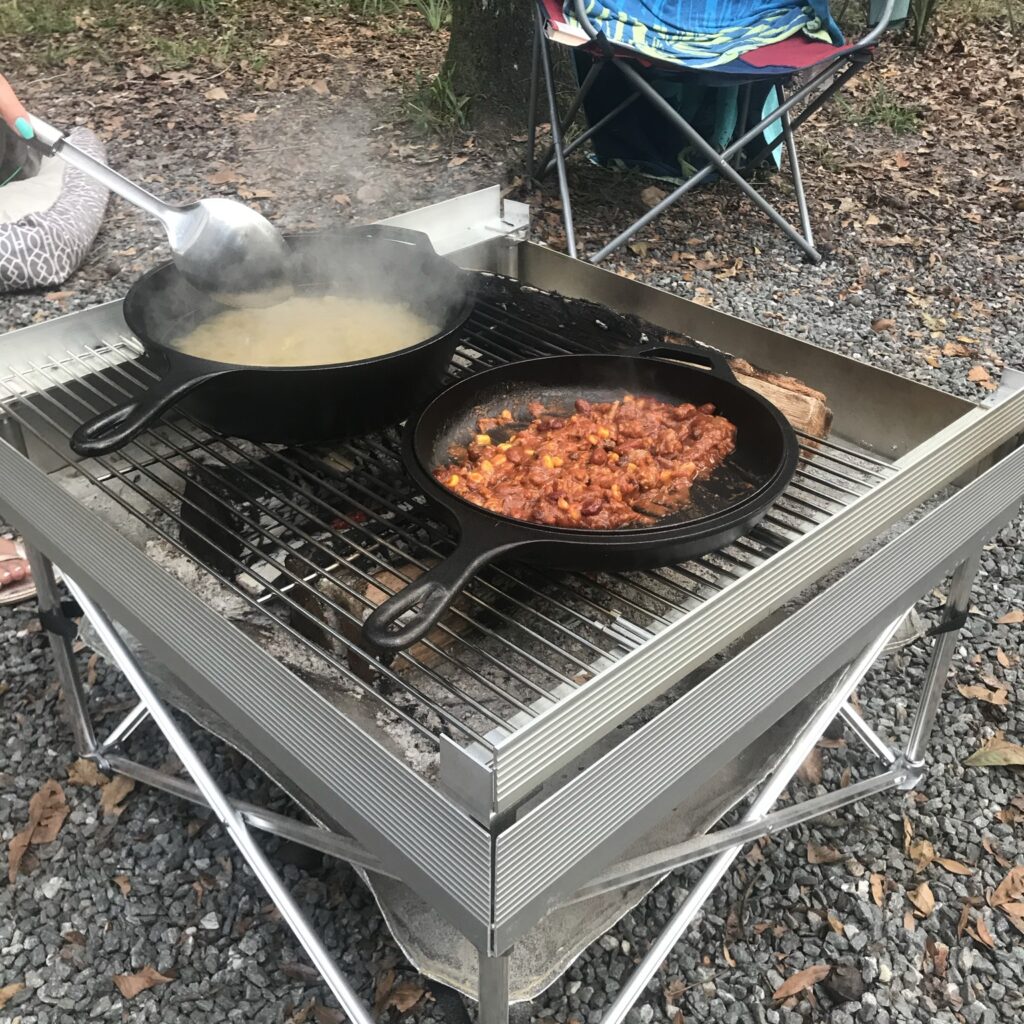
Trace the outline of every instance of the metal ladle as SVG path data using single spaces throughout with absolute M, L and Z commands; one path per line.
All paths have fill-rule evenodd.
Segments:
M 225 305 L 247 307 L 273 305 L 292 294 L 289 270 L 290 249 L 279 231 L 260 214 L 237 201 L 214 197 L 181 206 L 167 204 L 133 182 L 73 145 L 61 131 L 36 117 L 31 117 L 35 135 L 30 143 L 49 156 L 57 156 L 92 177 L 120 196 L 161 221 L 165 228 L 176 266 L 189 283 Z

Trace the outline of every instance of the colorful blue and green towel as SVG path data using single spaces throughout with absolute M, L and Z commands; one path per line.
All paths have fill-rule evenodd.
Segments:
M 800 33 L 808 38 L 839 45 L 843 42 L 842 33 L 830 13 L 827 0 L 585 0 L 585 10 L 593 25 L 614 44 L 629 48 L 653 59 L 666 61 L 692 68 L 712 68 L 735 60 L 750 51 L 783 40 Z M 574 0 L 566 0 L 564 10 L 568 19 L 572 20 Z

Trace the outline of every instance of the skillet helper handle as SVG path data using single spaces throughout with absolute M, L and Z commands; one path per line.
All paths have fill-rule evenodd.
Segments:
M 407 648 L 428 634 L 463 588 L 479 570 L 505 549 L 491 547 L 485 542 L 476 542 L 470 534 L 464 533 L 457 548 L 451 555 L 417 578 L 374 610 L 364 623 L 363 634 L 371 648 L 383 653 L 394 653 Z
M 663 341 L 657 343 L 639 346 L 630 350 L 626 354 L 634 356 L 669 359 L 706 367 L 717 377 L 737 384 L 737 380 L 726 355 L 718 350 L 708 347 L 677 344 Z
M 367 237 L 399 242 L 424 250 L 431 254 L 436 255 L 436 251 L 428 234 L 422 231 L 394 225 L 382 224 L 369 224 L 356 229 Z
M 71 437 L 70 446 L 79 456 L 88 457 L 106 454 L 131 441 L 169 408 L 201 384 L 228 371 L 222 371 L 198 375 L 192 374 L 186 375 L 185 371 L 172 369 L 166 376 L 157 381 L 137 398 L 114 408 L 80 425 Z

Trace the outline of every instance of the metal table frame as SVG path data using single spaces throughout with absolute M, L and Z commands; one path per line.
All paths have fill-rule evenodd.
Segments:
M 86 510 L 31 462 L 19 424 L 9 416 L 2 423 L 0 513 L 23 530 L 78 752 L 103 766 L 212 808 L 349 1015 L 365 1024 L 369 1017 L 253 839 L 251 829 L 263 829 L 413 885 L 479 949 L 480 1020 L 500 1024 L 508 1018 L 508 953 L 518 938 L 551 908 L 644 880 L 655 881 L 676 867 L 713 856 L 713 862 L 603 1017 L 618 1024 L 745 843 L 880 792 L 916 786 L 984 541 L 1013 517 L 1024 496 L 1024 390 L 1010 372 L 1007 394 L 987 409 L 916 391 L 921 422 L 894 426 L 890 433 L 902 449 L 891 476 L 789 548 L 769 559 L 573 693 L 540 713 L 485 765 L 468 748 L 442 744 L 442 784 L 432 786 L 162 571 L 96 515 Z M 339 828 L 309 825 L 228 798 L 206 769 L 111 624 L 121 623 L 218 714 L 236 727 Z M 631 839 L 669 812 L 681 787 L 696 787 L 826 681 L 833 690 L 751 804 L 743 822 L 642 857 L 622 859 Z M 872 665 L 909 606 L 952 572 L 952 583 L 909 741 L 893 751 L 848 704 L 849 694 Z M 942 487 L 975 478 L 677 699 L 561 785 L 555 777 L 594 741 L 749 628 Z M 105 739 L 99 739 L 91 722 L 52 565 L 59 565 L 69 588 L 137 694 L 140 702 Z M 883 767 L 879 774 L 832 794 L 771 810 L 792 775 L 837 713 Z M 467 241 L 461 258 L 522 271 L 534 264 L 572 293 L 577 269 L 517 240 L 516 210 L 498 217 L 490 194 L 490 216 L 461 233 L 446 214 L 446 229 Z M 123 741 L 150 717 L 187 770 L 191 783 L 138 764 L 118 752 Z M 633 284 L 630 299 L 695 321 L 720 316 Z M 734 322 L 728 348 L 767 364 L 754 327 Z M 797 343 L 786 351 L 791 368 L 826 357 Z M 295 724 L 277 712 L 281 704 L 303 717 L 302 752 L 295 749 Z M 599 283 L 613 293 L 624 284 L 606 274 Z M 523 755 L 505 770 L 502 750 Z M 890 385 L 882 374 L 872 379 L 882 395 Z M 859 442 L 873 445 L 867 424 Z

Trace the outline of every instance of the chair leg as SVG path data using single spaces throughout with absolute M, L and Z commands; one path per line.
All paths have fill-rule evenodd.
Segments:
M 738 134 L 741 135 L 745 132 L 749 113 L 752 85 L 749 83 L 741 87 L 741 93 L 739 114 L 737 123 L 738 129 Z M 742 147 L 737 150 L 732 159 L 732 164 L 738 171 L 743 161 L 743 152 Z
M 749 183 L 707 141 L 632 67 L 620 62 L 619 69 L 634 85 L 686 135 L 690 142 L 722 175 L 735 184 L 796 244 L 800 247 L 813 262 L 820 262 L 821 256 L 813 246 Z
M 564 140 L 578 113 L 586 97 L 604 66 L 604 61 L 596 60 L 592 65 L 580 86 L 564 118 L 560 118 L 560 131 Z M 545 151 L 539 162 L 541 168 L 539 177 L 543 177 L 548 173 L 554 162 L 552 158 L 553 146 L 549 145 Z M 563 152 L 566 157 L 576 146 L 576 139 L 572 143 L 563 146 Z
M 814 247 L 813 229 L 811 224 L 794 135 L 791 126 L 788 111 L 781 115 L 781 123 L 788 155 L 794 190 L 804 237 L 812 248 Z M 781 105 L 785 98 L 782 86 L 777 85 Z
M 534 178 L 538 96 L 539 64 L 539 53 L 542 42 L 542 31 L 535 23 L 532 54 L 528 114 L 526 167 L 526 174 L 528 182 Z
M 567 177 L 565 158 L 555 85 L 548 47 L 545 40 L 540 47 L 540 61 L 544 76 L 549 105 L 552 141 L 558 175 L 563 221 L 565 228 L 569 255 L 574 258 L 578 256 Z M 538 28 L 543 32 L 540 9 L 535 8 Z

